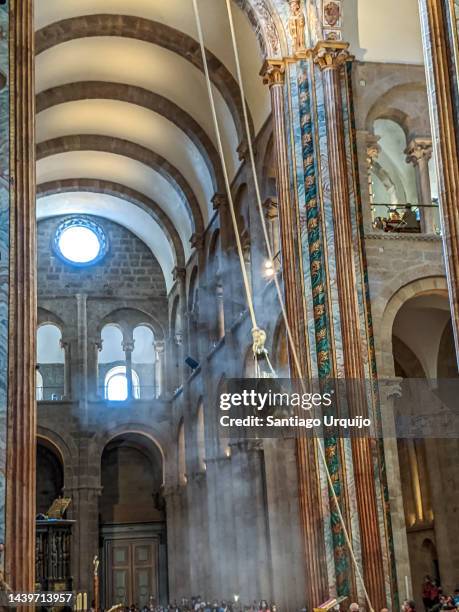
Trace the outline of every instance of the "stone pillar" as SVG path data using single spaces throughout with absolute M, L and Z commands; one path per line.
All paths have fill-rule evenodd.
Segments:
M 276 199 L 270 197 L 262 204 L 265 212 L 265 217 L 268 230 L 273 257 L 279 256 L 280 253 L 279 218 L 278 204 Z M 276 271 L 281 267 L 278 259 L 275 259 L 275 269 Z
M 70 343 L 61 339 L 60 345 L 64 352 L 64 399 L 67 400 L 71 399 L 71 366 L 70 347 Z
M 99 393 L 99 354 L 102 349 L 102 338 L 92 339 L 88 340 L 88 355 L 89 399 L 94 400 L 98 399 Z M 101 399 L 104 398 L 103 394 Z
M 123 341 L 122 347 L 125 354 L 126 371 L 127 387 L 127 399 L 129 400 L 134 399 L 135 395 L 134 390 L 132 370 L 132 353 L 134 349 L 134 341 L 132 338 L 131 340 Z
M 35 154 L 34 117 L 35 113 L 34 70 L 34 25 L 32 0 L 10 0 L 9 7 L 10 29 L 10 65 L 13 69 L 9 77 L 10 97 L 10 125 L 12 132 L 10 143 L 10 176 L 5 178 L 10 187 L 9 202 L 9 255 L 7 244 L 3 244 L 2 263 L 9 258 L 9 279 L 2 277 L 2 286 L 9 283 L 9 338 L 2 338 L 2 342 L 8 342 L 8 417 L 7 421 L 5 570 L 6 580 L 15 591 L 33 591 L 35 567 L 35 481 L 36 459 L 36 399 L 35 382 L 37 309 L 36 272 Z M 2 107 L 2 115 L 7 114 L 7 108 Z M 2 220 L 7 225 L 8 213 Z M 2 233 L 8 229 L 2 226 Z
M 306 353 L 307 339 L 305 324 L 304 289 L 299 262 L 302 258 L 299 242 L 300 234 L 297 224 L 297 204 L 292 199 L 290 188 L 289 158 L 285 123 L 284 88 L 284 80 L 285 66 L 283 61 L 266 61 L 261 72 L 264 82 L 270 87 L 276 158 L 276 178 L 282 252 L 282 264 L 286 311 L 298 355 L 303 376 L 308 375 L 308 365 Z M 306 566 L 306 587 L 308 608 L 328 598 L 328 589 L 326 583 L 325 550 L 323 535 L 323 518 L 321 512 L 317 458 L 314 439 L 299 437 L 297 443 L 298 474 L 300 497 L 300 505 Z M 298 378 L 299 375 L 290 350 L 290 365 L 292 378 Z
M 223 286 L 220 280 L 218 280 L 215 290 L 216 308 L 218 331 L 218 338 L 219 340 L 225 336 L 225 322 L 224 303 L 224 299 Z
M 348 44 L 335 42 L 319 42 L 314 51 L 314 60 L 322 71 L 327 122 L 328 153 L 334 234 L 338 296 L 341 325 L 344 374 L 349 381 L 364 381 L 365 375 L 356 278 L 347 161 L 342 96 L 342 84 L 341 77 L 343 65 L 350 59 Z M 360 530 L 361 550 L 365 583 L 374 609 L 386 607 L 385 581 L 375 484 L 371 440 L 363 438 L 353 438 L 351 442 Z M 368 413 L 368 408 L 363 390 L 358 383 L 349 387 L 348 398 L 351 415 L 364 415 Z
M 156 397 L 160 397 L 162 395 L 164 387 L 164 376 L 163 372 L 164 368 L 164 359 L 165 345 L 164 341 L 155 341 L 154 346 L 156 353 L 155 376 L 155 381 Z
M 224 301 L 225 321 L 227 326 L 232 324 L 236 312 L 234 298 L 232 291 L 235 284 L 235 276 L 238 270 L 240 275 L 239 264 L 236 260 L 234 249 L 234 234 L 227 196 L 223 194 L 216 193 L 212 199 L 213 209 L 218 212 L 220 223 L 220 238 L 222 255 L 221 262 L 221 276 L 225 279 L 224 290 L 225 297 Z
M 86 406 L 88 395 L 88 355 L 87 346 L 88 342 L 87 335 L 87 296 L 84 294 L 76 294 L 77 308 L 77 346 L 78 354 L 74 366 L 78 387 L 78 394 L 77 398 L 82 406 Z M 87 414 L 85 409 L 83 414 Z
M 459 200 L 459 163 L 457 102 L 459 94 L 459 87 L 456 76 L 456 70 L 451 68 L 451 62 L 457 63 L 457 22 L 452 12 L 454 4 L 441 0 L 419 0 L 429 103 L 432 121 L 432 137 L 438 177 L 439 199 L 441 211 L 444 258 L 447 275 L 457 359 L 459 364 L 459 208 L 457 204 Z
M 431 186 L 429 172 L 429 161 L 432 155 L 432 142 L 430 138 L 413 138 L 410 142 L 405 151 L 407 163 L 411 163 L 414 167 L 416 175 L 416 181 L 418 198 L 418 202 L 421 206 L 420 210 L 421 232 L 429 234 L 435 233 L 435 227 L 434 208 L 424 208 L 424 206 L 432 206 Z

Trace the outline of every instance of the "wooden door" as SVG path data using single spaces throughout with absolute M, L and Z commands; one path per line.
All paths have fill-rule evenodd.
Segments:
M 138 608 L 148 605 L 152 596 L 158 602 L 158 541 L 153 538 L 133 540 L 112 540 L 108 543 L 107 568 L 107 588 L 106 596 L 108 607 L 121 603 L 127 605 L 136 604 Z

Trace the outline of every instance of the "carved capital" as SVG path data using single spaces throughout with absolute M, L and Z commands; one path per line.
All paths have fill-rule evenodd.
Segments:
M 165 342 L 163 341 L 155 341 L 154 344 L 154 348 L 158 355 L 164 353 L 165 349 Z
M 181 331 L 177 331 L 174 335 L 173 339 L 176 346 L 181 346 L 183 343 L 183 334 Z
M 432 155 L 432 142 L 431 138 L 413 138 L 405 150 L 406 158 L 407 163 L 411 163 L 415 166 L 417 166 L 421 160 L 429 161 Z
M 278 216 L 278 203 L 276 199 L 270 197 L 268 198 L 267 198 L 263 204 L 263 207 L 265 211 L 265 214 L 266 218 L 272 220 L 272 219 L 276 219 Z
M 263 83 L 268 85 L 270 88 L 274 86 L 283 86 L 285 82 L 285 64 L 283 60 L 266 60 L 263 65 L 260 74 L 263 78 Z
M 337 41 L 320 41 L 313 50 L 312 55 L 314 62 L 319 66 L 322 71 L 327 70 L 339 70 L 347 61 L 351 61 L 354 57 L 348 52 L 349 43 Z
M 133 352 L 134 348 L 134 344 L 135 344 L 134 340 L 130 340 L 132 341 L 124 341 L 122 345 L 123 351 L 128 352 Z
M 205 241 L 204 236 L 203 234 L 195 233 L 193 233 L 190 240 L 191 245 L 193 249 L 199 250 L 203 249 L 205 245 Z
M 366 152 L 368 167 L 369 165 L 370 169 L 374 162 L 378 157 L 381 151 L 381 148 L 379 144 L 379 141 L 381 137 L 371 133 L 368 133 L 366 139 Z
M 181 280 L 185 280 L 186 276 L 186 269 L 181 267 L 176 266 L 172 271 L 173 279 L 174 281 Z
M 219 193 L 215 193 L 211 200 L 211 201 L 213 205 L 213 210 L 218 211 L 219 211 L 226 206 L 227 202 L 227 197 L 225 194 Z

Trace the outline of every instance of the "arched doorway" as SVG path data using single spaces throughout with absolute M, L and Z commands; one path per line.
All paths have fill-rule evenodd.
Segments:
M 167 599 L 167 571 L 165 510 L 161 492 L 163 480 L 163 462 L 161 452 L 155 443 L 148 437 L 137 433 L 126 433 L 116 437 L 105 446 L 101 461 L 101 479 L 102 489 L 99 518 L 100 522 L 103 593 L 103 606 L 108 607 L 121 603 L 139 608 L 155 603 L 165 603 Z
M 459 481 L 459 473 L 456 460 L 459 443 L 454 439 L 439 439 L 427 434 L 419 438 L 398 439 L 398 452 L 405 519 L 414 599 L 422 608 L 422 581 L 427 574 L 441 584 L 445 592 L 454 589 L 459 567 L 453 550 L 451 535 L 455 527 L 455 508 L 444 502 L 444 491 L 448 489 L 450 483 Z M 404 398 L 411 398 L 412 405 L 426 406 L 423 387 L 440 392 L 447 379 L 457 377 L 449 304 L 446 292 L 431 290 L 426 290 L 405 301 L 394 318 L 392 343 L 395 375 L 403 379 L 402 386 Z

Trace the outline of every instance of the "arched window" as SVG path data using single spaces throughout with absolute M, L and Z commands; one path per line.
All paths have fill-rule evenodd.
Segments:
M 65 393 L 65 354 L 62 344 L 61 330 L 56 325 L 47 323 L 39 326 L 37 333 L 37 360 L 40 370 L 37 374 L 37 387 L 41 387 L 41 391 L 37 391 L 37 400 L 40 392 L 40 400 L 61 400 Z
M 115 366 L 106 373 L 104 386 L 105 390 L 105 398 L 109 401 L 126 401 L 128 398 L 128 381 L 125 366 Z M 140 399 L 140 384 L 139 377 L 136 371 L 132 369 L 133 393 L 134 399 Z
M 155 337 L 151 329 L 145 325 L 139 325 L 133 330 L 134 349 L 132 353 L 132 363 L 135 367 L 137 373 L 140 380 L 140 384 L 138 397 L 142 399 L 151 399 L 157 396 L 156 371 Z M 135 383 L 133 380 L 134 396 L 136 387 Z

